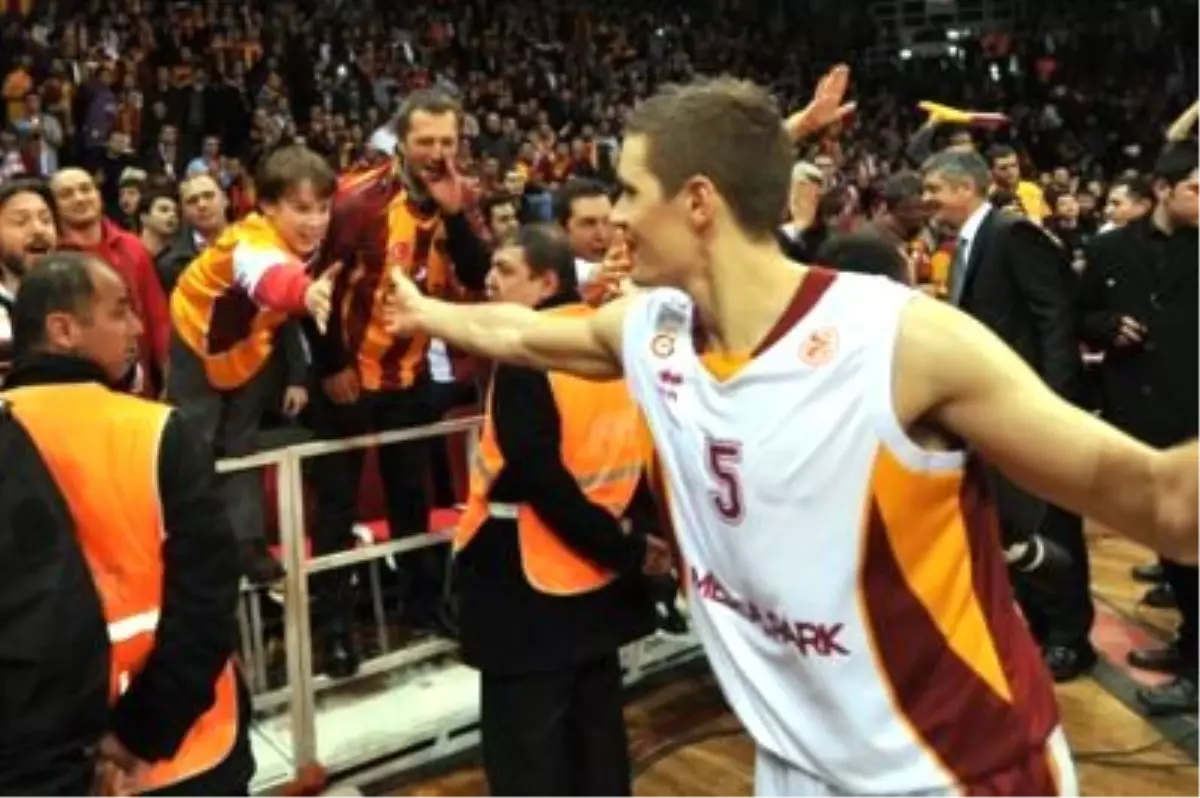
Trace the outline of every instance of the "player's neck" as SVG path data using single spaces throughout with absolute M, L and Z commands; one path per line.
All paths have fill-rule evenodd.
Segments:
M 714 249 L 710 267 L 690 293 L 708 336 L 708 345 L 724 352 L 749 352 L 754 350 L 772 328 L 788 307 L 806 270 L 783 255 L 774 241 L 758 242 L 742 240 Z

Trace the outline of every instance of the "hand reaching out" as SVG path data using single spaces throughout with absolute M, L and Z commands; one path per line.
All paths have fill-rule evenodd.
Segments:
M 390 334 L 398 336 L 410 336 L 419 330 L 416 314 L 418 306 L 423 297 L 419 288 L 403 270 L 397 267 L 391 270 L 390 279 L 390 288 L 385 299 L 385 328 Z
M 311 283 L 306 290 L 304 300 L 306 308 L 316 324 L 320 333 L 325 334 L 331 309 L 335 282 L 343 264 L 339 262 L 327 270 Z

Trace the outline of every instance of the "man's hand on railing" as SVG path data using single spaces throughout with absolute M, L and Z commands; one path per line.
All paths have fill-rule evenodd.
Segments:
M 303 386 L 290 386 L 285 389 L 282 406 L 282 411 L 285 416 L 292 419 L 297 418 L 307 405 L 309 400 L 309 396 L 307 388 Z

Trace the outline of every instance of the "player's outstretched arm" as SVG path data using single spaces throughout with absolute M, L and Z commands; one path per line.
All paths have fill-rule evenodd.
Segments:
M 417 331 L 424 331 L 457 347 L 487 359 L 545 370 L 566 371 L 588 379 L 611 379 L 622 376 L 620 345 L 626 301 L 619 300 L 608 304 L 593 314 L 582 316 L 565 316 L 546 314 L 518 305 L 506 303 L 478 304 L 454 304 L 426 297 L 400 270 L 393 270 L 393 291 L 387 307 L 387 327 L 392 334 L 409 335 Z
M 980 323 L 950 307 L 919 296 L 906 310 L 901 325 L 893 390 L 898 415 L 906 425 L 925 418 L 968 442 L 969 446 L 1023 487 L 1054 503 L 1094 519 L 1174 559 L 1190 563 L 1197 562 L 1199 451 L 1195 442 L 1164 451 L 1148 447 L 1060 398 L 1016 355 Z

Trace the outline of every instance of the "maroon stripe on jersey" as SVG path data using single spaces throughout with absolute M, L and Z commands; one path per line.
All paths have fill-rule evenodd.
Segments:
M 779 341 L 799 323 L 813 308 L 833 283 L 838 273 L 834 271 L 818 267 L 810 267 L 800 284 L 791 302 L 782 315 L 752 353 L 750 357 L 756 357 Z
M 809 267 L 789 304 L 763 339 L 751 353 L 751 358 L 756 357 L 777 342 L 789 332 L 809 313 L 832 284 L 838 272 L 819 267 Z M 704 354 L 707 348 L 707 333 L 698 315 L 694 312 L 691 332 L 693 344 L 696 354 Z
M 1042 748 L 1031 752 L 1024 761 L 1013 767 L 1003 770 L 967 784 L 963 786 L 963 794 L 969 796 L 1016 796 L 1023 795 L 1056 796 L 1062 794 L 1062 783 L 1056 767 L 1051 760 L 1051 754 L 1048 744 Z
M 1055 783 L 1042 780 L 1049 768 L 1029 768 L 1030 757 L 1044 758 L 1046 740 L 1058 721 L 1049 680 L 1027 631 L 1013 624 L 1018 621 L 1006 575 L 997 585 L 990 561 L 1001 559 L 993 511 L 977 491 L 977 479 L 965 479 L 961 507 L 970 552 L 972 575 L 983 575 L 983 585 L 975 584 L 975 599 L 983 607 L 1012 696 L 1011 703 L 1001 696 L 950 645 L 934 618 L 912 589 L 891 546 L 889 533 L 876 498 L 871 498 L 861 575 L 863 608 L 882 674 L 890 685 L 895 702 L 930 756 L 935 757 L 962 789 L 972 792 L 973 786 L 986 793 L 1003 773 L 1008 794 L 1051 794 Z M 908 535 L 933 535 L 937 530 L 916 528 L 896 531 Z M 920 785 L 932 789 L 941 785 Z
M 1015 748 L 1047 739 L 1060 722 L 1057 699 L 1039 647 L 1034 641 L 1025 620 L 1018 612 L 1000 542 L 999 523 L 980 461 L 971 459 L 960 490 L 959 503 L 967 527 L 974 591 L 983 612 L 1012 693 L 1014 707 L 1021 713 L 1011 730 L 1011 742 L 1005 743 L 1003 735 L 994 737 L 993 745 L 1009 744 Z M 1020 768 L 1031 781 L 1025 782 L 1024 787 L 995 783 L 996 792 L 986 785 L 980 785 L 986 792 L 970 792 L 974 794 L 1009 795 L 1024 794 L 1058 795 L 1058 777 L 1049 770 L 1048 755 L 1044 744 L 1031 751 L 1027 765 Z M 1005 776 L 999 772 L 994 778 L 1001 779 Z

